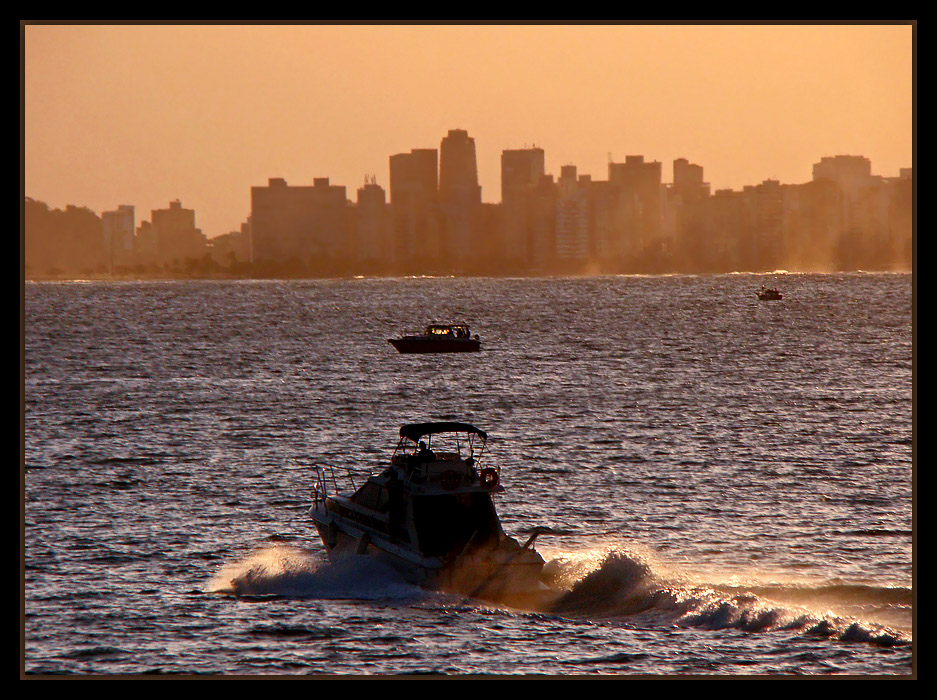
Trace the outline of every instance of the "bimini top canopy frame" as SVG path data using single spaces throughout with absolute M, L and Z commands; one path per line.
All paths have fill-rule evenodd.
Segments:
M 466 423 L 454 422 L 428 422 L 426 423 L 416 423 L 403 425 L 400 429 L 400 437 L 408 439 L 414 442 L 418 442 L 423 436 L 441 433 L 448 433 L 455 432 L 479 435 L 483 440 L 487 440 L 487 433 L 484 431 Z

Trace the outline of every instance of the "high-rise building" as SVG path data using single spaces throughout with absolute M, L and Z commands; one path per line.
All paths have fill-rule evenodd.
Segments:
M 438 195 L 438 149 L 413 149 L 408 153 L 390 155 L 390 204 L 395 205 L 409 204 L 408 199 L 415 198 L 428 205 L 435 205 Z
M 393 250 L 395 262 L 412 271 L 414 265 L 429 264 L 438 261 L 440 257 L 438 210 L 438 155 L 436 149 L 414 149 L 407 153 L 391 155 L 389 160 L 390 172 L 390 202 L 392 214 Z
M 133 257 L 135 222 L 135 208 L 131 205 L 119 205 L 116 210 L 102 212 L 101 217 L 104 245 L 107 252 L 109 268 L 112 272 L 114 265 L 125 265 L 130 263 Z
M 702 166 L 690 163 L 685 157 L 673 160 L 673 182 L 666 194 L 664 205 L 664 215 L 667 222 L 664 237 L 668 248 L 676 253 L 684 269 L 712 269 L 719 266 L 716 249 L 708 244 L 710 233 L 708 223 L 708 208 L 707 203 L 710 193 L 709 183 L 704 182 L 704 171 Z
M 838 253 L 837 249 L 842 229 L 842 192 L 834 181 L 822 178 L 798 185 L 788 185 L 783 188 L 783 253 L 782 266 L 786 269 L 809 271 L 815 270 L 820 271 L 834 269 Z
M 813 178 L 814 182 L 827 181 L 835 183 L 842 194 L 842 229 L 841 253 L 839 260 L 839 267 L 853 268 L 871 264 L 873 260 L 882 257 L 882 251 L 889 247 L 890 231 L 890 213 L 893 185 L 884 178 L 871 174 L 871 160 L 863 156 L 838 155 L 823 158 L 813 166 Z
M 444 222 L 443 251 L 445 256 L 457 264 L 471 257 L 481 209 L 481 188 L 478 183 L 475 143 L 465 130 L 455 129 L 449 131 L 440 143 L 439 200 Z
M 710 191 L 709 184 L 704 181 L 704 170 L 702 166 L 690 163 L 686 158 L 681 158 L 673 160 L 673 189 L 685 201 L 699 199 L 708 196 Z
M 538 183 L 545 172 L 545 154 L 542 148 L 533 147 L 528 149 L 503 150 L 501 158 L 501 199 L 502 203 L 518 197 L 523 197 L 530 188 Z
M 707 205 L 708 219 L 711 224 L 711 235 L 707 243 L 714 258 L 722 261 L 723 271 L 748 270 L 745 246 L 750 237 L 751 227 L 751 211 L 747 203 L 743 192 L 729 189 L 719 189 L 714 192 Z
M 501 244 L 503 255 L 515 265 L 524 266 L 530 265 L 533 260 L 532 214 L 531 209 L 534 192 L 545 174 L 544 155 L 543 149 L 534 147 L 527 149 L 503 150 L 501 157 Z
M 661 163 L 657 161 L 645 162 L 642 155 L 628 155 L 623 163 L 608 162 L 608 175 L 609 187 L 616 201 L 615 212 L 616 227 L 623 237 L 622 248 L 630 255 L 642 254 L 660 243 L 662 210 L 661 205 L 662 173 Z
M 541 176 L 531 191 L 528 212 L 528 246 L 530 258 L 530 264 L 535 270 L 546 271 L 555 260 L 556 252 L 556 211 L 558 195 L 558 186 L 552 175 L 545 174 Z
M 833 181 L 840 185 L 846 195 L 851 196 L 857 190 L 866 184 L 871 177 L 871 160 L 862 156 L 839 155 L 835 156 L 822 157 L 820 161 L 813 165 L 813 180 L 819 180 L 824 179 Z
M 581 181 L 577 176 L 577 168 L 573 165 L 566 165 L 561 168 L 556 205 L 555 252 L 557 261 L 561 264 L 586 262 L 589 251 L 589 215 L 587 181 Z
M 748 254 L 746 269 L 755 270 L 772 270 L 780 267 L 783 255 L 784 186 L 777 180 L 768 179 L 757 185 L 743 187 L 743 194 L 749 214 L 751 225 L 746 253 Z
M 199 259 L 207 253 L 207 240 L 203 233 L 195 226 L 195 210 L 183 208 L 179 200 L 171 201 L 168 209 L 151 210 L 152 233 L 154 237 L 156 262 L 162 264 L 174 262 L 182 262 L 188 259 Z
M 384 189 L 376 183 L 376 178 L 367 178 L 365 184 L 357 190 L 357 204 L 355 208 L 355 235 L 353 261 L 367 266 L 369 271 L 387 268 L 392 260 L 392 249 L 390 245 L 390 214 Z
M 251 188 L 251 210 L 253 257 L 256 262 L 282 262 L 293 260 L 309 265 L 327 265 L 342 259 L 347 255 L 348 210 L 344 186 L 331 185 L 328 178 L 314 178 L 312 186 L 289 186 L 283 178 L 270 178 L 266 187 L 258 186 Z
M 465 130 L 453 129 L 442 139 L 440 147 L 439 182 L 440 198 L 444 200 L 452 198 L 464 198 L 481 201 L 480 188 L 478 181 L 475 143 Z

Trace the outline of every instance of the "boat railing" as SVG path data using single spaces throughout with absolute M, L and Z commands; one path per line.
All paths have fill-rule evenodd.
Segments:
M 314 472 L 313 495 L 315 507 L 325 502 L 326 498 L 332 495 L 339 495 L 345 493 L 349 488 L 352 493 L 358 489 L 357 477 L 362 484 L 370 476 L 370 472 L 366 474 L 347 467 L 335 467 L 331 465 L 315 464 L 313 468 Z

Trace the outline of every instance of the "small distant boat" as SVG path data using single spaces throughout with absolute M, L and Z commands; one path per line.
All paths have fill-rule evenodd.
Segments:
M 421 335 L 408 335 L 398 338 L 387 340 L 401 353 L 438 353 L 461 352 L 474 352 L 480 350 L 480 342 L 478 334 L 472 336 L 468 326 L 464 324 L 430 324 Z
M 343 488 L 332 467 L 317 467 L 313 506 L 308 510 L 330 559 L 357 554 L 375 558 L 399 571 L 407 581 L 428 588 L 521 606 L 537 606 L 556 598 L 557 591 L 542 579 L 545 559 L 532 547 L 537 536 L 554 532 L 548 527 L 534 527 L 524 545 L 505 533 L 491 497 L 504 491 L 500 483 L 501 468 L 486 457 L 487 433 L 470 424 L 458 422 L 431 422 L 402 425 L 396 450 L 382 471 L 366 475 L 363 483 L 350 472 L 346 475 L 350 489 Z
M 776 289 L 766 288 L 763 284 L 761 290 L 757 293 L 758 299 L 762 301 L 781 300 L 784 296 Z

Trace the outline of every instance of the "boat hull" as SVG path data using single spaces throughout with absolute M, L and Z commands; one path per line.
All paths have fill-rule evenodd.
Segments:
M 455 353 L 476 352 L 480 350 L 480 341 L 476 339 L 452 339 L 448 340 L 436 339 L 428 339 L 420 337 L 403 337 L 405 338 L 392 339 L 388 341 L 402 354 Z
M 315 523 L 330 560 L 356 555 L 367 556 L 395 570 L 408 582 L 426 589 L 455 594 L 525 609 L 542 610 L 558 597 L 559 593 L 540 580 L 543 561 L 517 561 L 508 563 L 476 557 L 466 558 L 461 565 L 447 565 L 440 559 L 425 557 L 366 532 L 329 517 L 325 520 L 316 519 Z

